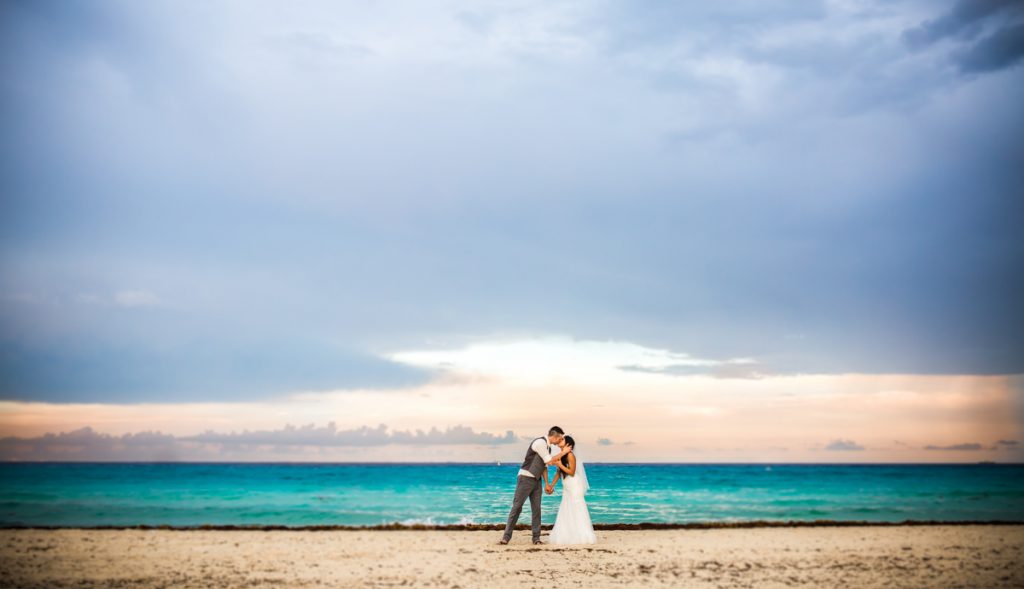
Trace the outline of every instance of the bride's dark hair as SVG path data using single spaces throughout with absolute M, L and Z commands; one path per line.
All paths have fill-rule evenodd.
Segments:
M 574 439 L 570 435 L 564 436 L 564 441 L 567 446 L 574 449 L 575 443 Z M 565 455 L 560 458 L 562 463 L 567 469 L 569 467 L 569 463 L 567 455 Z

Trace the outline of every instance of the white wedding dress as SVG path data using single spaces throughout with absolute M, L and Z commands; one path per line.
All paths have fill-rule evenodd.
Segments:
M 589 486 L 583 463 L 577 458 L 576 472 L 574 476 L 563 477 L 562 499 L 549 540 L 551 544 L 591 544 L 596 543 L 596 538 L 585 498 Z

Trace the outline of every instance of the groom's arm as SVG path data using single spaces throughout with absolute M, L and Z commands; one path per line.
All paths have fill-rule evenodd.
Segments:
M 551 449 L 546 440 L 541 439 L 539 438 L 531 444 L 532 449 L 540 456 L 546 465 L 551 465 L 560 458 L 571 450 L 568 448 L 562 449 L 559 453 L 554 455 L 550 454 Z M 545 468 L 545 482 L 547 482 L 547 468 Z
M 548 481 L 548 469 L 545 465 L 543 476 L 544 480 L 544 489 L 547 494 L 551 494 L 553 491 L 553 487 L 558 478 L 556 473 L 556 480 L 550 483 Z
M 553 456 L 550 452 L 551 450 L 546 440 L 538 439 L 531 444 L 532 450 L 539 455 L 546 465 L 550 464 L 555 460 L 561 458 L 563 452 Z
M 545 464 L 548 465 L 552 465 L 563 456 L 571 450 L 567 447 L 567 448 L 561 450 L 558 454 L 554 455 L 543 455 L 546 457 Z

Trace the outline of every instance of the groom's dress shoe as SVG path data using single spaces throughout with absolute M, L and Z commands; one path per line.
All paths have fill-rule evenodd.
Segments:
M 545 544 L 540 540 L 534 540 L 533 543 L 535 545 L 540 545 Z

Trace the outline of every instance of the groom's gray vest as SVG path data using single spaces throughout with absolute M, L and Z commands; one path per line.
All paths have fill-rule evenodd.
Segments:
M 541 456 L 534 451 L 532 447 L 534 441 L 538 439 L 543 439 L 546 445 L 548 443 L 546 439 L 542 438 L 536 438 L 530 442 L 522 467 L 522 469 L 529 471 L 535 477 L 539 479 L 546 467 L 544 461 Z

